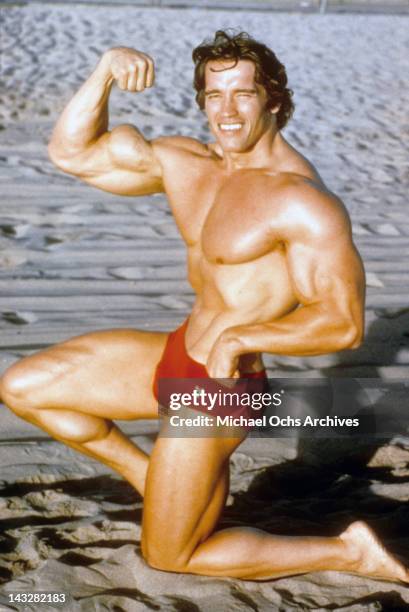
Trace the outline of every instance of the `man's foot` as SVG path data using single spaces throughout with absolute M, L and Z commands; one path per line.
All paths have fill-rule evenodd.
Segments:
M 409 572 L 407 568 L 392 555 L 388 553 L 372 530 L 364 523 L 364 522 L 358 521 L 351 524 L 340 536 L 341 539 L 348 548 L 349 552 L 354 560 L 350 571 L 361 575 L 368 576 L 390 581 L 399 581 L 409 583 Z

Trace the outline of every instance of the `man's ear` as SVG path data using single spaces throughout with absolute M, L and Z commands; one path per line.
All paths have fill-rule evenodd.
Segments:
M 281 103 L 278 103 L 270 109 L 270 112 L 273 114 L 277 114 L 280 109 L 281 105 Z

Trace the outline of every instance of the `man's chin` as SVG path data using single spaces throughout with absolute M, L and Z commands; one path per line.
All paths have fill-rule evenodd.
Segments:
M 235 142 L 229 142 L 224 139 L 222 140 L 218 140 L 218 143 L 222 150 L 227 153 L 242 153 L 246 152 L 247 148 L 244 144 L 245 143 Z

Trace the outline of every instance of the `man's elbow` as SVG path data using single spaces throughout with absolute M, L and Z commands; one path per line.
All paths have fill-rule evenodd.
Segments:
M 363 325 L 360 325 L 353 321 L 349 321 L 344 323 L 342 333 L 339 334 L 340 348 L 339 350 L 350 350 L 357 349 L 362 343 L 364 334 L 363 331 Z
M 73 163 L 73 159 L 64 154 L 60 147 L 52 140 L 51 140 L 48 145 L 47 149 L 49 158 L 54 165 L 59 169 L 66 173 L 77 175 L 79 170 L 75 168 L 75 163 Z
M 64 165 L 64 158 L 56 144 L 52 139 L 48 144 L 47 151 L 48 149 L 48 155 L 53 164 L 59 168 Z

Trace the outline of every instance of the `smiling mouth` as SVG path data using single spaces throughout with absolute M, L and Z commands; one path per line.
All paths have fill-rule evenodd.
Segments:
M 234 132 L 240 130 L 243 126 L 243 124 L 239 123 L 233 123 L 227 124 L 221 123 L 219 124 L 218 125 L 219 129 L 224 132 Z

